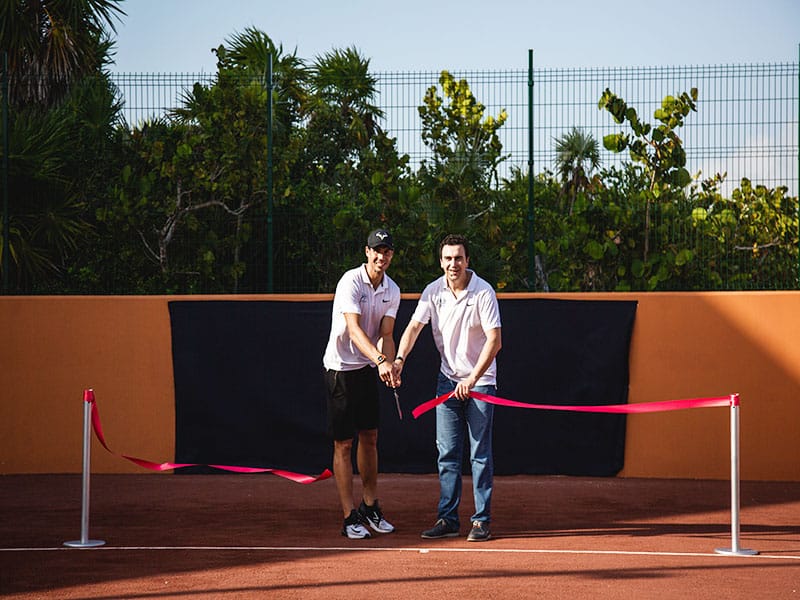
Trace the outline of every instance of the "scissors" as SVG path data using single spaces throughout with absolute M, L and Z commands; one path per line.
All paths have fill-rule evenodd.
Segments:
M 399 396 L 397 389 L 398 388 L 392 388 L 397 410 L 400 420 L 402 420 L 403 416 L 400 403 Z

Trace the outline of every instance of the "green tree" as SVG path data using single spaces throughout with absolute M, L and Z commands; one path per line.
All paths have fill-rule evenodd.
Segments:
M 63 195 L 51 195 L 41 212 L 64 230 L 59 237 L 52 236 L 42 247 L 57 248 L 58 264 L 53 276 L 45 278 L 45 283 L 38 285 L 38 291 L 50 293 L 96 293 L 104 290 L 100 277 L 109 254 L 116 255 L 116 249 L 108 247 L 106 236 L 96 219 L 96 208 L 106 204 L 110 195 L 111 184 L 117 176 L 120 164 L 122 121 L 121 104 L 106 74 L 85 78 L 73 87 L 62 109 L 55 112 L 63 116 L 62 124 L 66 133 L 65 143 L 54 147 L 63 157 L 64 188 Z M 71 210 L 54 210 L 64 201 Z
M 625 201 L 633 191 L 646 184 L 635 166 L 628 165 L 623 169 L 612 167 L 597 174 L 595 183 L 585 192 L 578 195 L 571 212 L 565 214 L 563 207 L 563 190 L 561 178 L 547 171 L 535 176 L 534 187 L 535 257 L 535 281 L 520 285 L 520 276 L 528 271 L 524 250 L 527 234 L 524 229 L 527 201 L 527 175 L 518 169 L 512 171 L 512 178 L 503 183 L 510 197 L 505 202 L 503 212 L 509 216 L 509 225 L 516 223 L 515 229 L 514 246 L 505 251 L 508 255 L 509 290 L 576 291 L 605 291 L 619 289 L 630 289 L 627 282 L 629 256 L 639 241 L 640 223 L 635 205 Z
M 605 136 L 603 142 L 606 149 L 616 153 L 628 149 L 630 157 L 634 162 L 642 164 L 649 178 L 649 187 L 646 199 L 646 210 L 643 261 L 647 262 L 649 248 L 650 208 L 652 201 L 669 201 L 671 192 L 681 190 L 690 184 L 691 176 L 685 167 L 686 155 L 680 138 L 677 132 L 690 112 L 696 111 L 697 89 L 693 87 L 689 93 L 683 92 L 677 97 L 669 95 L 662 100 L 661 107 L 655 110 L 653 116 L 660 123 L 654 127 L 640 120 L 635 109 L 628 106 L 624 100 L 614 94 L 608 88 L 604 91 L 598 104 L 599 108 L 607 110 L 618 124 L 627 121 L 632 129 L 633 136 L 623 132 Z
M 276 137 L 276 147 L 281 148 L 292 129 L 303 120 L 303 105 L 306 101 L 308 93 L 309 71 L 304 62 L 295 52 L 286 53 L 282 45 L 276 45 L 266 33 L 251 27 L 233 35 L 214 51 L 218 59 L 218 69 L 238 73 L 243 81 L 249 82 L 253 80 L 260 82 L 264 89 L 268 88 L 267 74 L 269 57 L 272 56 L 273 122 L 273 133 Z
M 292 139 L 303 118 L 302 108 L 307 96 L 307 70 L 296 54 L 287 54 L 264 33 L 252 27 L 234 35 L 214 50 L 218 60 L 218 74 L 210 86 L 197 83 L 184 97 L 182 106 L 163 119 L 136 129 L 129 140 L 129 159 L 117 186 L 116 203 L 103 213 L 103 219 L 140 243 L 137 253 L 148 260 L 142 264 L 144 290 L 157 290 L 159 286 L 182 291 L 237 292 L 243 289 L 262 291 L 266 236 L 268 91 L 272 88 L 275 189 L 287 189 L 294 149 Z M 272 58 L 273 82 L 267 80 L 268 62 Z
M 93 216 L 90 206 L 101 199 L 105 192 L 105 161 L 98 163 L 99 155 L 108 160 L 113 127 L 119 117 L 119 104 L 104 68 L 108 64 L 112 45 L 105 30 L 113 27 L 113 18 L 121 14 L 117 0 L 5 2 L 0 19 L 0 48 L 8 50 L 10 86 L 9 143 L 10 278 L 17 292 L 57 292 L 71 287 L 70 278 L 80 256 L 88 255 L 83 248 L 92 241 Z
M 476 184 L 485 189 L 493 183 L 498 185 L 497 166 L 508 157 L 502 155 L 502 147 L 497 132 L 504 124 L 508 116 L 504 108 L 496 117 L 491 115 L 485 116 L 486 107 L 475 98 L 466 79 L 456 80 L 448 71 L 442 71 L 439 80 L 444 98 L 440 95 L 436 85 L 427 90 L 419 111 L 422 122 L 422 140 L 433 152 L 432 164 L 424 160 L 422 172 L 430 172 L 433 176 L 451 174 L 457 183 Z
M 279 250 L 285 279 L 303 277 L 299 284 L 304 291 L 330 291 L 343 271 L 363 259 L 364 234 L 370 229 L 384 224 L 395 229 L 394 217 L 402 204 L 401 182 L 407 170 L 408 156 L 398 156 L 396 141 L 385 133 L 379 123 L 383 115 L 375 102 L 378 93 L 377 80 L 369 71 L 369 61 L 354 48 L 343 50 L 335 49 L 316 58 L 310 68 L 308 93 L 302 106 L 304 126 L 294 130 L 287 155 L 288 178 L 276 184 L 276 197 L 280 198 L 277 217 L 286 242 Z M 327 249 L 327 261 L 309 261 L 307 257 L 315 254 L 321 246 Z
M 143 268 L 142 286 L 145 290 L 221 291 L 260 290 L 256 272 L 265 259 L 267 147 L 266 142 L 268 83 L 265 78 L 265 63 L 271 52 L 273 61 L 274 178 L 275 280 L 276 288 L 317 292 L 332 289 L 344 266 L 351 266 L 367 230 L 395 215 L 399 204 L 399 182 L 407 169 L 407 157 L 398 157 L 394 140 L 387 137 L 376 123 L 382 114 L 374 106 L 375 81 L 368 71 L 368 62 L 353 50 L 329 52 L 309 69 L 293 55 L 287 55 L 262 32 L 250 28 L 217 48 L 218 74 L 211 86 L 196 84 L 185 97 L 183 106 L 164 119 L 134 130 L 127 144 L 128 159 L 118 181 L 115 203 L 101 214 L 110 228 L 139 241 L 139 253 L 148 263 L 133 261 Z M 328 261 L 308 260 L 321 246 L 330 250 Z
M 251 240 L 252 227 L 246 218 L 248 212 L 264 204 L 266 193 L 266 91 L 259 81 L 242 79 L 237 72 L 222 68 L 212 86 L 195 84 L 183 108 L 176 110 L 172 118 L 147 124 L 134 130 L 131 139 L 131 160 L 122 170 L 115 205 L 103 214 L 103 219 L 135 232 L 146 255 L 157 269 L 154 280 L 172 286 L 237 292 L 246 268 L 241 249 Z
M 122 0 L 8 0 L 3 2 L 0 17 L 0 48 L 9 52 L 10 98 L 12 106 L 23 107 L 33 104 L 43 107 L 51 107 L 58 104 L 83 77 L 98 74 L 108 63 L 112 46 L 107 30 L 115 31 L 114 20 L 125 13 L 118 7 Z
M 431 158 L 423 160 L 414 178 L 420 192 L 419 198 L 429 226 L 424 244 L 435 252 L 442 235 L 451 232 L 462 232 L 470 238 L 474 251 L 474 264 L 491 281 L 499 281 L 503 262 L 499 257 L 499 247 L 504 237 L 498 218 L 499 164 L 508 157 L 502 154 L 502 145 L 497 132 L 507 121 L 507 113 L 503 108 L 497 116 L 486 115 L 486 107 L 476 99 L 465 79 L 456 80 L 449 72 L 443 71 L 439 78 L 439 86 L 432 86 L 428 89 L 418 110 L 422 121 L 422 140 L 432 152 Z
M 693 205 L 690 220 L 699 241 L 713 257 L 704 264 L 698 277 L 705 289 L 767 289 L 777 282 L 790 289 L 798 286 L 798 197 L 787 197 L 787 187 L 781 186 L 771 189 L 761 185 L 755 185 L 747 178 L 742 179 L 739 187 L 733 190 L 731 198 L 725 198 L 718 191 L 723 179 L 719 174 L 692 191 Z
M 557 212 L 563 217 L 559 203 L 561 187 L 547 171 L 534 176 L 534 221 L 536 225 L 536 239 L 534 251 L 535 274 L 533 281 L 528 278 L 529 268 L 527 246 L 528 238 L 527 217 L 528 195 L 528 172 L 513 165 L 509 177 L 502 180 L 502 186 L 497 198 L 495 210 L 503 236 L 499 250 L 499 258 L 501 262 L 500 275 L 496 281 L 497 289 L 507 291 L 551 291 L 547 270 L 548 266 L 556 264 L 555 256 L 562 254 L 553 245 L 560 233 L 553 230 L 564 220 L 555 216 Z M 549 251 L 554 251 L 551 261 Z
M 556 170 L 560 177 L 564 192 L 569 200 L 569 212 L 571 213 L 578 193 L 590 184 L 589 175 L 600 166 L 600 159 L 598 143 L 591 134 L 587 134 L 574 126 L 571 131 L 555 140 L 555 162 Z
M 76 231 L 83 228 L 82 221 L 73 217 L 81 211 L 67 195 L 67 181 L 64 170 L 63 146 L 67 143 L 67 133 L 63 118 L 63 111 L 55 111 L 35 116 L 32 111 L 12 114 L 9 119 L 9 191 L 12 214 L 10 221 L 9 243 L 11 270 L 17 290 L 30 290 L 36 280 L 57 269 L 59 251 L 73 247 Z M 56 238 L 55 247 L 49 246 L 47 241 Z
M 649 180 L 649 188 L 643 191 L 645 218 L 641 268 L 635 269 L 649 279 L 649 286 L 653 288 L 664 275 L 664 271 L 650 259 L 651 207 L 654 202 L 668 203 L 677 195 L 681 195 L 692 179 L 686 168 L 686 154 L 677 132 L 690 112 L 696 111 L 697 89 L 693 87 L 689 93 L 684 92 L 677 97 L 669 95 L 662 100 L 661 107 L 655 110 L 653 116 L 660 124 L 653 126 L 640 120 L 636 110 L 607 88 L 603 93 L 598 104 L 598 108 L 607 110 L 617 123 L 629 122 L 633 135 L 622 132 L 608 135 L 603 138 L 604 147 L 613 152 L 621 152 L 627 149 L 631 160 L 642 165 Z
M 374 102 L 377 95 L 377 78 L 369 72 L 369 59 L 363 57 L 356 48 L 352 47 L 344 50 L 335 49 L 317 58 L 311 69 L 311 91 L 306 108 L 312 123 L 319 113 L 334 110 L 339 114 L 347 135 L 341 142 L 348 147 L 365 147 L 380 131 L 378 120 L 384 116 L 383 112 Z
M 384 113 L 375 104 L 377 93 L 377 80 L 369 71 L 369 61 L 354 48 L 343 50 L 333 50 L 317 58 L 310 68 L 309 90 L 302 108 L 303 115 L 307 122 L 296 141 L 300 144 L 295 174 L 296 178 L 310 184 L 316 190 L 308 192 L 315 195 L 328 186 L 333 191 L 354 198 L 368 189 L 371 175 L 360 168 L 361 158 L 372 153 L 377 139 L 386 137 L 378 124 Z

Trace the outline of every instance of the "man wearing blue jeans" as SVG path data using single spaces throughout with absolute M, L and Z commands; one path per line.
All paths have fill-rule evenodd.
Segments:
M 460 524 L 458 512 L 462 487 L 461 468 L 467 433 L 469 441 L 475 512 L 471 518 L 472 526 L 467 541 L 484 541 L 490 539 L 491 499 L 493 484 L 492 433 L 493 405 L 471 398 L 470 391 L 494 395 L 496 388 L 496 356 L 501 347 L 501 322 L 497 298 L 491 286 L 469 269 L 469 249 L 467 240 L 461 235 L 447 235 L 440 244 L 440 265 L 444 274 L 424 289 L 414 313 L 402 336 L 393 366 L 393 385 L 399 385 L 404 364 L 423 327 L 430 322 L 434 341 L 442 359 L 437 385 L 437 396 L 452 394 L 447 400 L 436 407 L 436 437 L 440 491 L 437 520 L 432 528 L 423 532 L 422 537 L 428 539 L 458 536 Z

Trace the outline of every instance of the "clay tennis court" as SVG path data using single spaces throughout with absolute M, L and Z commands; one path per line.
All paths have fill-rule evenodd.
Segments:
M 332 478 L 304 486 L 272 475 L 159 475 L 145 474 L 92 476 L 89 538 L 106 541 L 100 548 L 66 548 L 63 543 L 81 538 L 81 475 L 8 475 L 0 477 L 0 593 L 4 598 L 115 599 L 162 598 L 528 598 L 800 598 L 800 482 L 741 482 L 741 548 L 758 550 L 758 556 L 724 556 L 714 550 L 731 546 L 730 484 L 726 481 L 526 476 L 496 477 L 493 505 L 493 539 L 483 543 L 466 543 L 467 522 L 472 506 L 469 477 L 461 509 L 463 537 L 425 541 L 418 535 L 434 521 L 439 484 L 435 475 L 382 475 L 380 490 L 386 516 L 397 526 L 397 532 L 368 540 L 348 540 L 340 535 L 341 519 Z
M 630 417 L 624 438 L 624 468 L 617 477 L 497 475 L 492 510 L 494 540 L 469 544 L 464 537 L 422 541 L 419 533 L 433 524 L 438 493 L 437 475 L 382 474 L 379 497 L 396 534 L 353 542 L 340 536 L 341 516 L 333 479 L 302 485 L 270 474 L 152 474 L 94 446 L 89 537 L 106 542 L 100 548 L 76 549 L 63 546 L 81 536 L 81 391 L 90 385 L 97 390 L 111 449 L 153 459 L 206 463 L 207 459 L 178 452 L 185 440 L 179 440 L 168 306 L 173 298 L 101 299 L 5 299 L 0 321 L 12 334 L 0 360 L 4 394 L 0 487 L 0 597 L 17 599 L 286 598 L 627 598 L 800 598 L 800 480 L 798 476 L 797 415 L 800 377 L 796 293 L 720 295 L 646 294 L 639 296 L 630 372 L 631 404 L 738 392 L 742 394 L 741 548 L 757 550 L 758 556 L 724 556 L 714 550 L 731 546 L 729 415 L 723 407 Z M 508 427 L 495 429 L 506 454 L 495 466 L 510 469 L 512 459 L 531 469 L 547 459 L 563 457 L 564 438 L 548 452 L 537 449 L 549 415 L 541 414 L 530 427 L 514 427 L 534 411 L 503 409 Z M 259 464 L 318 474 L 286 463 L 276 452 L 320 453 L 314 464 L 329 465 L 330 444 L 286 426 L 295 420 L 266 414 L 256 434 L 276 445 Z M 381 429 L 382 457 L 408 458 L 410 443 L 432 444 L 431 419 L 407 420 L 389 419 Z M 309 378 L 304 365 L 289 355 L 279 368 L 298 369 L 285 383 L 291 394 L 253 383 L 253 390 L 273 390 L 278 397 L 319 397 L 298 392 L 295 386 Z M 266 306 L 222 306 L 251 313 L 235 331 L 238 340 L 254 331 L 253 323 L 295 323 L 286 318 L 264 318 Z M 251 402 L 246 404 L 295 409 L 306 425 L 325 421 L 308 417 L 312 404 Z M 403 393 L 405 410 L 431 396 L 421 375 L 422 391 Z M 468 476 L 461 510 L 463 537 L 473 507 Z M 240 380 L 228 373 L 220 407 L 247 397 L 230 391 L 230 382 Z M 208 445 L 216 461 L 235 460 L 219 454 L 236 446 L 223 441 Z M 546 402 L 540 394 L 515 394 L 509 386 L 504 392 L 510 399 Z M 269 338 L 259 330 L 253 338 L 288 348 L 274 330 Z M 506 442 L 515 437 L 527 443 L 514 455 Z M 274 440 L 263 434 L 264 424 L 276 424 Z M 507 369 L 509 384 L 526 369 Z M 232 345 L 217 341 L 213 347 L 227 354 Z M 270 364 L 253 345 L 257 364 Z M 240 379 L 262 371 L 247 367 Z M 313 305 L 301 304 L 305 320 Z M 419 464 L 435 468 L 434 456 Z M 517 355 L 509 338 L 507 356 Z

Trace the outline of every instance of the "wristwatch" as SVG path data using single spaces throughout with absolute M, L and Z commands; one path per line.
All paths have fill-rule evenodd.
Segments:
M 379 365 L 386 361 L 386 356 L 383 354 L 379 354 L 376 360 L 376 364 Z

